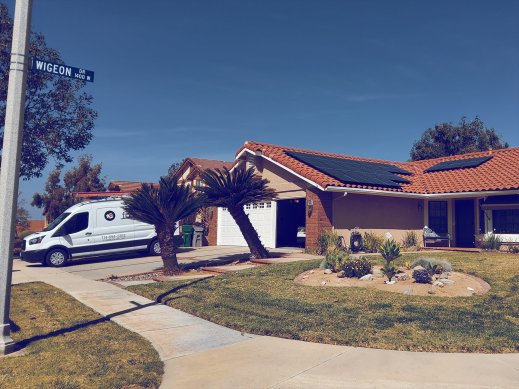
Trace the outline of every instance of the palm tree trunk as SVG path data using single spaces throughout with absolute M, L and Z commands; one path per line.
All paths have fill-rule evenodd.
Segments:
M 243 236 L 246 241 L 251 253 L 253 257 L 257 259 L 264 258 L 269 258 L 270 254 L 263 245 L 260 240 L 256 230 L 254 228 L 248 216 L 245 212 L 242 206 L 228 208 L 231 215 L 240 229 Z
M 180 273 L 181 269 L 178 263 L 176 253 L 176 246 L 174 236 L 175 228 L 173 224 L 173 227 L 169 226 L 165 226 L 159 229 L 157 229 L 157 233 L 160 245 L 161 251 L 161 257 L 163 261 L 165 275 L 172 275 Z

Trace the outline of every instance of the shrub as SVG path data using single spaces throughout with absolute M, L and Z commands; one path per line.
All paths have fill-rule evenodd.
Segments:
M 420 283 L 425 284 L 429 283 L 432 281 L 432 277 L 426 269 L 417 269 L 413 271 L 412 277 L 414 278 L 416 283 Z
M 371 273 L 372 271 L 372 265 L 370 261 L 364 257 L 359 258 L 351 259 L 345 262 L 341 270 L 344 271 L 344 277 L 355 277 L 359 278 Z
M 499 250 L 502 244 L 502 240 L 499 236 L 492 233 L 489 234 L 484 236 L 483 240 L 480 243 L 481 248 L 488 250 Z
M 339 235 L 333 231 L 329 230 L 326 230 L 319 233 L 317 240 L 317 246 L 315 252 L 319 255 L 326 255 L 344 249 L 342 242 L 343 240 L 342 236 Z
M 335 251 L 335 252 L 328 254 L 325 258 L 321 263 L 320 268 L 326 269 L 330 269 L 334 272 L 338 272 L 344 269 L 344 265 L 348 260 L 348 253 L 344 251 Z
M 398 271 L 397 267 L 392 264 L 390 263 L 392 262 L 387 262 L 381 270 L 383 274 L 387 277 L 390 282 L 395 275 L 396 275 Z
M 365 232 L 362 239 L 364 251 L 370 253 L 377 253 L 384 242 L 384 238 L 383 237 L 372 232 Z
M 400 256 L 400 245 L 393 240 L 391 239 L 392 240 L 387 240 L 380 248 L 380 252 L 382 256 L 386 261 L 388 264 L 392 261 Z
M 418 247 L 419 245 L 418 240 L 418 236 L 415 231 L 407 231 L 404 236 L 402 243 L 403 248 Z
M 442 272 L 451 272 L 452 270 L 452 266 L 448 261 L 444 260 L 440 260 L 432 258 L 420 258 L 412 262 L 411 267 L 412 268 L 416 267 L 417 266 L 421 266 L 425 269 L 434 268 L 434 266 L 436 266 L 437 272 L 441 273 Z

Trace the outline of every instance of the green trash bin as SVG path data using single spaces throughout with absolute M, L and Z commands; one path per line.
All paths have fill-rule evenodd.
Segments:
M 185 224 L 187 225 L 182 225 L 183 244 L 182 247 L 191 247 L 193 238 L 193 234 L 194 230 L 193 225 Z

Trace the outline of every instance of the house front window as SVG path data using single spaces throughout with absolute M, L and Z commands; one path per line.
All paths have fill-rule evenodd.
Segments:
M 448 233 L 448 212 L 447 201 L 429 201 L 429 207 L 428 212 L 429 222 L 428 227 L 432 229 L 436 233 Z
M 492 210 L 492 221 L 494 232 L 500 234 L 519 234 L 519 209 L 507 209 L 503 210 Z

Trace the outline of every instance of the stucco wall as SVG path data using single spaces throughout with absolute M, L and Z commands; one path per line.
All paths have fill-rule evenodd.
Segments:
M 333 200 L 333 224 L 336 232 L 344 236 L 344 237 L 349 244 L 350 233 L 353 228 L 359 227 L 361 232 L 371 231 L 383 236 L 387 231 L 391 233 L 396 241 L 400 242 L 407 231 L 415 231 L 420 239 L 422 238 L 422 232 L 424 220 L 424 205 L 423 200 L 370 195 L 348 194 L 346 197 L 341 194 L 335 194 Z
M 304 181 L 294 176 L 271 162 L 260 157 L 255 157 L 255 166 L 258 173 L 264 178 L 269 179 L 269 187 L 273 188 L 278 194 L 278 199 L 301 198 L 306 197 L 306 189 L 309 185 Z

